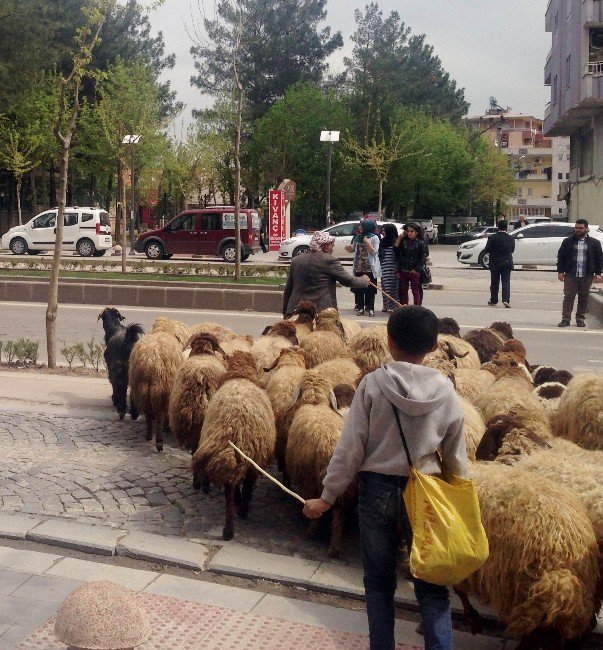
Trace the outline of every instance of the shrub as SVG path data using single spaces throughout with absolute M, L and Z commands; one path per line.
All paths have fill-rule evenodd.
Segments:
M 77 351 L 75 346 L 67 346 L 66 342 L 62 340 L 63 348 L 59 351 L 64 357 L 68 363 L 70 370 L 77 355 Z
M 91 364 L 96 370 L 98 373 L 101 364 L 104 360 L 104 346 L 96 341 L 93 337 L 87 344 L 87 357 Z

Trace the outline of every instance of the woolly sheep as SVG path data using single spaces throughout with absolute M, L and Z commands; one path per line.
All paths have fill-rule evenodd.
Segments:
M 455 384 L 455 388 L 458 395 L 467 399 L 473 404 L 478 395 L 489 388 L 495 380 L 494 375 L 486 370 L 471 368 L 457 368 L 454 372 Z
M 449 335 L 461 338 L 460 329 L 458 322 L 454 319 L 450 317 L 438 318 L 438 334 L 444 334 Z
M 481 364 L 477 353 L 471 344 L 457 337 L 444 334 L 438 335 L 438 345 L 437 349 L 426 356 L 426 360 L 437 358 L 450 361 L 458 368 L 480 368 Z
M 269 374 L 263 369 L 271 367 L 279 355 L 282 349 L 291 347 L 298 344 L 295 324 L 289 321 L 279 321 L 273 325 L 265 328 L 261 337 L 253 342 L 250 352 L 256 361 L 256 364 L 260 386 L 265 387 L 269 378 Z
M 295 323 L 298 341 L 303 340 L 310 332 L 314 331 L 316 318 L 318 311 L 316 305 L 310 301 L 301 301 L 297 306 L 293 312 L 287 319 Z
M 307 367 L 312 368 L 326 361 L 350 356 L 350 350 L 346 344 L 339 335 L 328 331 L 321 331 L 315 330 L 304 339 L 300 345 L 304 353 Z
M 210 334 L 200 333 L 192 336 L 190 341 L 191 353 L 189 357 L 178 371 L 170 397 L 168 411 L 170 428 L 181 447 L 193 453 L 197 449 L 205 412 L 210 399 L 217 390 L 224 379 L 226 368 L 224 362 L 215 355 L 216 351 L 223 352 L 216 337 Z
M 144 413 L 146 420 L 146 439 L 151 440 L 154 434 L 157 451 L 163 451 L 163 429 L 167 423 L 169 399 L 178 371 L 184 362 L 183 350 L 183 342 L 171 334 L 167 331 L 153 331 L 135 344 L 130 355 L 129 374 L 129 381 L 131 393 L 131 398 L 140 412 Z
M 191 335 L 201 333 L 212 334 L 218 341 L 221 344 L 228 340 L 236 338 L 237 334 L 231 329 L 218 323 L 208 322 L 203 322 L 191 327 Z
M 494 331 L 504 339 L 502 340 L 515 339 L 511 324 L 507 322 L 494 322 L 490 325 L 489 329 Z
M 178 321 L 165 317 L 158 317 L 154 322 L 151 330 L 151 334 L 164 333 L 173 336 L 178 342 L 183 350 L 192 333 L 189 327 Z
M 570 381 L 559 402 L 555 424 L 555 434 L 572 441 L 585 449 L 598 450 L 603 450 L 603 375 L 591 373 L 578 374 Z
M 533 393 L 541 403 L 548 416 L 551 429 L 553 432 L 555 428 L 555 422 L 560 401 L 560 399 L 566 388 L 564 384 L 554 381 L 556 382 L 548 382 L 541 384 L 534 389 Z
M 526 383 L 532 389 L 532 378 L 530 373 L 525 365 L 517 361 L 516 357 L 506 352 L 500 351 L 493 355 L 490 361 L 483 364 L 482 369 L 493 374 L 496 379 L 507 377 L 515 378 Z
M 255 360 L 251 354 L 237 351 L 228 361 L 227 373 L 221 386 L 211 399 L 207 407 L 199 444 L 191 463 L 194 487 L 198 488 L 204 483 L 210 483 L 218 487 L 224 487 L 226 515 L 222 538 L 226 541 L 234 537 L 234 493 L 242 486 L 239 514 L 244 519 L 248 513 L 254 484 L 257 478 L 257 471 L 228 444 L 230 440 L 262 468 L 267 468 L 274 454 L 276 437 L 273 411 L 266 393 L 259 387 Z
M 482 364 L 490 361 L 493 355 L 501 350 L 505 340 L 502 335 L 491 329 L 483 328 L 468 331 L 463 337 L 464 340 L 472 345 L 476 351 Z
M 225 358 L 231 356 L 237 351 L 250 352 L 254 341 L 253 337 L 249 335 L 239 336 L 223 341 L 220 345 Z
M 495 381 L 488 390 L 482 392 L 475 400 L 475 405 L 481 412 L 483 419 L 486 423 L 493 417 L 510 413 L 519 418 L 525 426 L 544 438 L 548 438 L 552 435 L 547 414 L 540 402 L 531 392 L 531 386 L 522 379 L 504 377 Z
M 353 359 L 364 373 L 372 372 L 383 364 L 392 360 L 388 347 L 387 328 L 384 324 L 372 327 L 363 329 L 350 340 L 350 352 Z
M 286 452 L 286 466 L 292 483 L 304 498 L 310 498 L 322 491 L 322 481 L 325 477 L 328 466 L 342 431 L 344 419 L 339 412 L 334 392 L 326 381 L 319 377 L 308 377 L 302 381 L 300 403 L 289 429 Z M 353 485 L 333 503 L 329 557 L 338 557 L 341 550 L 344 512 L 353 507 L 356 501 L 357 487 Z
M 587 631 L 596 610 L 595 599 L 598 571 L 598 549 L 592 526 L 582 505 L 567 488 L 545 479 L 534 480 L 532 474 L 496 463 L 472 463 L 471 476 L 478 494 L 483 524 L 490 543 L 490 555 L 484 566 L 459 586 L 463 591 L 492 606 L 501 620 L 507 625 L 505 634 L 523 639 L 519 647 L 531 650 L 561 648 L 564 640 L 576 638 Z
M 463 409 L 464 419 L 465 438 L 468 458 L 474 461 L 476 458 L 476 450 L 481 440 L 486 428 L 485 424 L 479 411 L 468 400 L 463 397 L 459 396 L 459 400 Z

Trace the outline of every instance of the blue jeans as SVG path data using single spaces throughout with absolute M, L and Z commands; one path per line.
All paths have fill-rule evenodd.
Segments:
M 410 539 L 410 528 L 405 510 L 402 506 L 401 490 L 408 479 L 369 472 L 360 472 L 359 477 L 359 515 L 361 546 L 364 569 L 364 581 L 371 650 L 393 650 L 395 646 L 394 630 L 395 618 L 394 595 L 397 583 L 397 559 L 400 542 L 399 521 L 406 539 Z M 425 650 L 452 650 L 452 633 L 450 605 L 448 588 L 413 579 L 414 588 L 422 619 L 425 646 Z

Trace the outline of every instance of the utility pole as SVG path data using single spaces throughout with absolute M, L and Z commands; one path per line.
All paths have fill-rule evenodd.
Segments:
M 333 143 L 339 141 L 340 131 L 322 131 L 320 137 L 320 141 L 329 143 L 329 146 L 327 154 L 327 170 L 326 193 L 326 206 L 325 227 L 330 226 L 330 213 L 331 203 L 330 199 L 331 191 L 331 167 L 333 147 Z

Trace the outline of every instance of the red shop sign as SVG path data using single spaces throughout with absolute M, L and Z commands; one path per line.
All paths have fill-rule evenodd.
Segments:
M 281 243 L 286 237 L 285 209 L 283 191 L 281 190 L 269 190 L 269 247 L 271 251 L 278 251 Z

